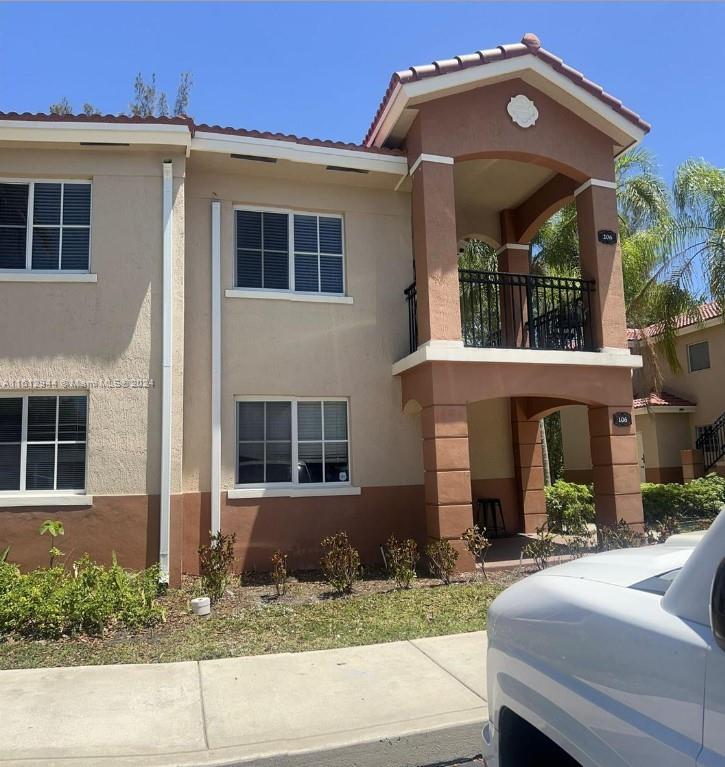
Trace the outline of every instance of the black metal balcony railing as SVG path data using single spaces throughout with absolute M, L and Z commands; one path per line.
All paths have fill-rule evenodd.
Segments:
M 417 298 L 416 283 L 412 282 L 404 291 L 408 308 L 409 339 L 410 349 L 411 354 L 417 349 L 418 345 L 417 307 Z
M 725 454 L 725 412 L 718 417 L 714 423 L 702 430 L 696 442 L 696 448 L 703 451 L 704 469 L 707 473 Z
M 591 294 L 594 290 L 594 281 L 535 275 L 477 271 L 460 269 L 459 275 L 462 336 L 465 345 L 471 347 L 523 348 L 576 351 L 592 350 L 591 317 Z M 417 307 L 415 282 L 404 291 L 408 302 L 411 352 L 417 349 Z

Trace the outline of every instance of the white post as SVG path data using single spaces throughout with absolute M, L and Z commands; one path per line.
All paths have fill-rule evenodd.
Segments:
M 171 476 L 172 393 L 172 342 L 173 278 L 173 164 L 171 160 L 167 160 L 162 163 L 163 173 L 162 217 L 163 236 L 162 311 L 162 381 L 161 424 L 160 511 L 160 535 L 159 552 L 160 580 L 168 585 L 169 579 Z
M 210 490 L 211 500 L 211 533 L 215 534 L 221 530 L 221 512 L 220 505 L 221 483 L 221 245 L 220 241 L 221 231 L 221 201 L 212 201 L 211 208 L 211 351 L 212 358 L 211 379 L 211 486 Z

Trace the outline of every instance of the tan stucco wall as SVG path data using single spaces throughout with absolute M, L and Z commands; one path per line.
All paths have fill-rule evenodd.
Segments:
M 194 166 L 192 158 L 186 189 L 187 210 L 186 289 L 186 388 L 188 400 L 185 412 L 184 483 L 185 491 L 208 490 L 210 465 L 210 357 L 211 199 L 222 200 L 221 227 L 223 289 L 234 287 L 234 204 L 248 204 L 305 211 L 340 213 L 344 216 L 347 293 L 354 298 L 353 306 L 258 299 L 222 298 L 222 488 L 233 488 L 235 477 L 235 395 L 345 396 L 350 398 L 351 481 L 358 486 L 395 486 L 421 484 L 423 477 L 420 416 L 402 414 L 400 382 L 390 374 L 393 362 L 407 353 L 408 325 L 403 290 L 412 280 L 412 261 L 409 196 L 403 193 L 246 175 L 232 159 L 227 172 Z
M 185 160 L 182 154 L 120 151 L 0 150 L 0 165 L 4 178 L 83 178 L 92 180 L 91 271 L 99 276 L 96 284 L 59 283 L 0 282 L 0 368 L 3 382 L 21 379 L 49 380 L 68 379 L 154 379 L 154 388 L 89 388 L 87 493 L 97 495 L 123 495 L 159 493 L 161 364 L 162 260 L 162 159 L 174 158 L 175 223 L 175 356 L 173 466 L 173 491 L 180 491 L 183 410 L 182 368 L 183 362 L 183 191 Z
M 514 477 L 514 471 L 511 420 L 511 404 L 508 398 L 499 398 L 468 404 L 469 447 L 471 474 L 471 480 L 509 478 Z
M 588 407 L 581 405 L 562 407 L 560 414 L 564 460 L 564 466 L 567 471 L 588 471 L 592 469 L 588 415 Z

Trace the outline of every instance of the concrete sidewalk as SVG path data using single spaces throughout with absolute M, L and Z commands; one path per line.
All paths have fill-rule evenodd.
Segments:
M 485 673 L 486 632 L 472 633 L 334 650 L 181 663 L 0 671 L 0 763 L 1 767 L 117 765 L 128 767 L 252 764 L 281 766 L 416 765 L 472 756 L 480 750 L 479 731 L 487 715 Z

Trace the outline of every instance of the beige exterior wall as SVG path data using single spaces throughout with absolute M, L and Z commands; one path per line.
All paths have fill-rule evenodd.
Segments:
M 189 398 L 185 412 L 184 487 L 186 492 L 210 490 L 210 469 L 211 199 L 222 200 L 221 235 L 223 289 L 234 287 L 234 205 L 240 204 L 344 215 L 346 290 L 354 300 L 353 305 L 222 297 L 222 489 L 233 488 L 235 481 L 235 395 L 349 397 L 351 484 L 358 486 L 421 485 L 423 477 L 420 417 L 401 413 L 400 381 L 391 375 L 392 363 L 407 353 L 407 311 L 402 291 L 412 280 L 412 261 L 409 194 L 389 191 L 244 174 L 233 159 L 227 169 L 195 167 L 192 162 L 186 189 L 187 213 L 186 288 L 186 388 Z
M 515 476 L 513 453 L 511 421 L 511 401 L 505 397 L 468 404 L 468 426 L 471 480 L 511 478 Z
M 97 283 L 0 282 L 0 366 L 5 394 L 12 392 L 12 380 L 105 379 L 154 380 L 153 388 L 89 388 L 87 471 L 86 491 L 92 495 L 158 494 L 160 482 L 161 340 L 162 296 L 162 159 L 174 158 L 175 343 L 174 368 L 174 417 L 172 491 L 181 491 L 181 462 L 183 418 L 183 258 L 185 158 L 183 154 L 162 152 L 0 149 L 0 164 L 3 178 L 86 179 L 92 180 L 91 272 L 97 274 Z
M 588 413 L 588 407 L 581 405 L 562 407 L 560 414 L 565 472 L 572 472 L 572 477 L 583 472 L 591 472 L 592 468 Z

